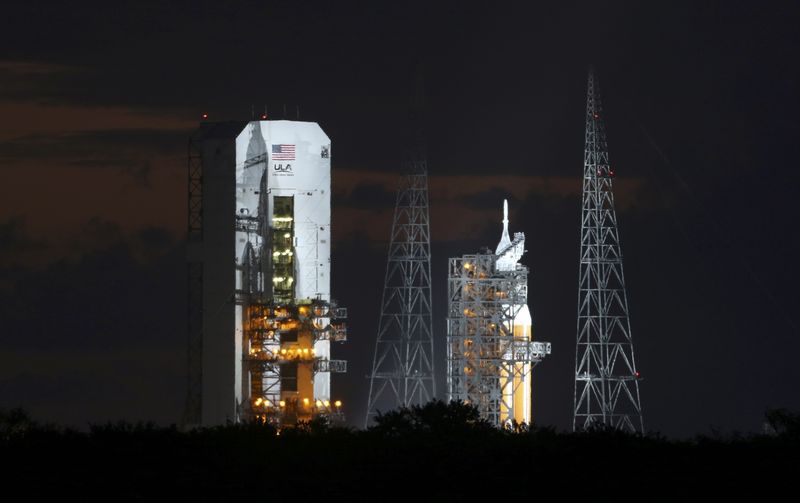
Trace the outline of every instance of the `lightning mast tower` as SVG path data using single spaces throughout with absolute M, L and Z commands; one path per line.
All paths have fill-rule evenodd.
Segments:
M 428 191 L 427 164 L 423 148 L 420 141 L 417 147 L 411 152 L 398 188 L 389 248 L 378 330 L 370 381 L 366 426 L 380 412 L 399 407 L 425 403 L 435 397 L 433 349 Z
M 644 434 L 644 429 L 639 390 L 639 373 L 635 364 L 623 267 L 614 202 L 612 181 L 616 173 L 610 165 L 598 86 L 594 71 L 590 68 L 588 80 L 582 205 L 576 352 L 573 431 L 601 425 Z

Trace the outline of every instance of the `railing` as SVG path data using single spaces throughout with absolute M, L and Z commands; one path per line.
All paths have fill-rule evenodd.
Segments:
M 315 372 L 346 373 L 347 369 L 347 360 L 334 360 L 320 359 L 315 362 L 314 367 Z

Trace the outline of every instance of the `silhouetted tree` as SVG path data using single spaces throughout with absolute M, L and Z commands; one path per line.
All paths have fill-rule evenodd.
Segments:
M 386 413 L 379 412 L 375 420 L 376 424 L 368 429 L 369 431 L 388 436 L 400 436 L 405 434 L 414 433 L 455 434 L 457 433 L 498 431 L 489 422 L 481 417 L 478 408 L 460 401 L 454 401 L 447 403 L 440 400 L 434 400 L 423 405 L 415 405 L 411 407 L 402 407 Z
M 772 433 L 789 439 L 800 440 L 800 414 L 782 408 L 780 409 L 770 409 L 766 411 L 767 430 Z
M 14 437 L 18 437 L 22 436 L 38 427 L 38 425 L 29 415 L 26 411 L 21 408 L 14 408 L 10 410 L 0 409 L 0 439 L 6 440 Z

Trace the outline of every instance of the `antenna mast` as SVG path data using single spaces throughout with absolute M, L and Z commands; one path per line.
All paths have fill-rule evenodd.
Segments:
M 370 376 L 370 390 L 365 424 L 369 425 L 378 412 L 428 402 L 436 396 L 434 373 L 430 259 L 430 242 L 427 163 L 420 116 L 423 100 L 421 78 L 418 78 L 416 100 L 411 112 L 412 120 L 416 121 L 416 135 L 406 161 L 397 194 L 388 254 L 386 272 L 372 369 Z
M 610 164 L 598 85 L 591 68 L 588 79 L 582 206 L 576 354 L 573 431 L 602 425 L 633 432 L 644 433 L 639 387 L 640 375 L 635 364 L 624 275 L 612 186 L 615 173 Z

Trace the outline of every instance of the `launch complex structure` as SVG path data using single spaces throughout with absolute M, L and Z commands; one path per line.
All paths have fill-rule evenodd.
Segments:
M 528 268 L 518 262 L 525 251 L 525 235 L 518 231 L 511 240 L 508 229 L 508 203 L 504 200 L 502 236 L 496 250 L 449 259 L 448 270 L 447 357 L 447 400 L 457 400 L 474 405 L 480 412 L 482 417 L 497 427 L 523 423 L 530 424 L 532 419 L 532 368 L 552 351 L 550 342 L 532 341 L 532 317 L 527 303 L 528 279 Z
M 318 123 L 267 119 L 257 121 L 205 122 L 189 142 L 188 256 L 189 308 L 188 394 L 183 424 L 207 426 L 254 420 L 282 427 L 320 417 L 342 421 L 342 403 L 331 392 L 331 373 L 347 371 L 347 361 L 331 359 L 331 343 L 347 340 L 346 311 L 331 298 L 331 142 Z M 528 302 L 528 268 L 519 262 L 525 252 L 525 234 L 509 235 L 508 204 L 504 201 L 501 240 L 495 249 L 448 259 L 446 355 L 446 399 L 475 405 L 483 418 L 499 428 L 532 422 L 532 369 L 551 352 L 551 343 L 533 340 L 533 321 Z M 590 69 L 588 82 L 583 179 L 573 422 L 574 431 L 600 426 L 645 433 L 639 390 L 640 375 L 635 362 L 613 190 L 614 171 L 609 160 L 602 107 L 595 73 Z M 427 159 L 421 141 L 407 161 L 397 194 L 367 404 L 366 425 L 388 410 L 422 404 L 436 397 L 433 353 L 434 345 Z
M 436 397 L 434 369 L 434 338 L 432 317 L 430 243 L 427 164 L 424 148 L 415 148 L 409 156 L 410 160 L 405 163 L 397 193 L 388 253 L 381 307 L 371 373 L 365 426 L 369 426 L 379 413 L 397 408 L 424 404 Z
M 346 361 L 330 359 L 330 343 L 346 341 L 347 332 L 343 320 L 348 313 L 331 298 L 330 287 L 331 212 L 330 141 L 318 124 L 310 122 L 261 120 L 230 122 L 204 123 L 189 143 L 189 385 L 185 423 L 189 425 L 214 425 L 253 420 L 284 426 L 321 416 L 340 421 L 342 402 L 331 395 L 331 372 L 346 372 Z

